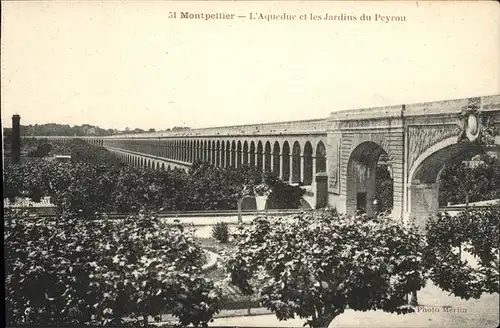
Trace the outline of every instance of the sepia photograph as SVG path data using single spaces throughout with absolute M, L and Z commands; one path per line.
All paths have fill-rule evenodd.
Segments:
M 5 291 L 5 327 L 238 327 L 389 328 L 499 327 L 500 286 L 500 2 L 493 1 L 71 1 L 1 1 L 1 101 Z

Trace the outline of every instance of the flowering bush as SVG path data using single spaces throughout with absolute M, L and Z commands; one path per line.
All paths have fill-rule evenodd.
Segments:
M 347 308 L 363 311 L 377 309 L 400 313 L 414 312 L 414 308 L 408 307 L 407 295 L 422 288 L 427 278 L 422 259 L 422 254 L 425 244 L 415 226 L 402 224 L 393 220 L 382 218 L 373 219 L 349 218 L 337 215 L 334 211 L 319 211 L 306 213 L 293 217 L 275 218 L 257 217 L 249 227 L 242 226 L 234 236 L 237 248 L 226 253 L 226 269 L 231 283 L 239 287 L 242 292 L 255 295 L 264 306 L 273 311 L 281 321 L 297 316 L 309 319 L 306 323 L 314 327 L 325 327 Z
M 447 213 L 441 213 L 427 222 L 426 233 L 428 245 L 425 255 L 425 260 L 430 272 L 430 277 L 437 286 L 444 290 L 464 299 L 478 298 L 484 293 L 498 293 L 500 288 L 499 282 L 500 278 L 499 270 L 500 206 L 495 206 L 488 209 L 480 210 L 469 210 L 463 211 L 456 216 L 452 216 Z M 478 265 L 474 267 L 461 257 L 464 250 L 477 258 Z
M 16 326 L 22 325 L 31 326 L 107 326 L 146 323 L 148 316 L 156 317 L 166 312 L 177 318 L 182 325 L 205 325 L 220 308 L 220 292 L 213 282 L 203 276 L 202 267 L 205 261 L 203 251 L 195 241 L 193 233 L 183 230 L 182 226 L 167 226 L 152 216 L 138 215 L 120 221 L 106 219 L 89 221 L 63 216 L 56 222 L 36 217 L 9 213 L 5 221 L 6 305 L 7 325 Z

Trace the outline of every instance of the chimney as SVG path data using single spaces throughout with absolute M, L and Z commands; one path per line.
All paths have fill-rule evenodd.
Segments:
M 11 154 L 12 159 L 12 163 L 17 164 L 21 163 L 20 162 L 20 149 L 21 145 L 20 134 L 20 116 L 16 114 L 12 116 L 12 134 L 11 138 L 12 142 L 11 147 L 12 147 Z

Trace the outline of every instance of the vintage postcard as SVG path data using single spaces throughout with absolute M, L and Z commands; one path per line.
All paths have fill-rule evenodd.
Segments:
M 4 235 L 6 275 L 6 325 L 10 327 L 303 327 L 497 327 L 499 320 L 500 132 L 500 4 L 492 1 L 32 1 L 1 1 L 1 93 Z

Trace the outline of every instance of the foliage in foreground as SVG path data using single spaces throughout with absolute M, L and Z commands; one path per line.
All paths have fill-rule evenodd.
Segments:
M 415 311 L 408 304 L 407 295 L 422 288 L 427 278 L 422 257 L 425 245 L 416 227 L 381 217 L 374 219 L 348 218 L 329 211 L 318 211 L 287 218 L 256 218 L 251 226 L 241 228 L 235 236 L 237 248 L 226 253 L 226 269 L 231 282 L 247 294 L 254 294 L 264 306 L 273 311 L 280 321 L 296 317 L 310 318 L 306 323 L 314 327 L 325 327 L 347 308 L 364 311 L 378 309 L 391 312 L 406 313 Z
M 220 310 L 220 292 L 213 282 L 203 276 L 204 253 L 195 240 L 192 232 L 184 231 L 182 226 L 167 226 L 151 216 L 139 215 L 123 220 L 110 220 L 88 221 L 67 217 L 61 218 L 56 222 L 36 217 L 9 213 L 5 220 L 6 308 L 7 326 L 63 326 L 68 327 L 97 326 L 124 326 L 127 322 L 134 326 L 145 323 L 148 316 L 156 317 L 163 313 L 169 313 L 178 319 L 181 325 L 203 326 Z
M 478 298 L 484 293 L 500 293 L 500 279 L 499 268 L 500 254 L 499 250 L 500 238 L 500 206 L 494 206 L 487 209 L 463 211 L 456 216 L 451 216 L 447 213 L 439 214 L 427 222 L 426 231 L 426 237 L 428 245 L 425 258 L 426 264 L 430 271 L 430 277 L 434 283 L 442 289 L 464 299 Z M 467 261 L 462 258 L 462 252 L 467 252 L 476 257 L 478 265 L 473 267 Z

